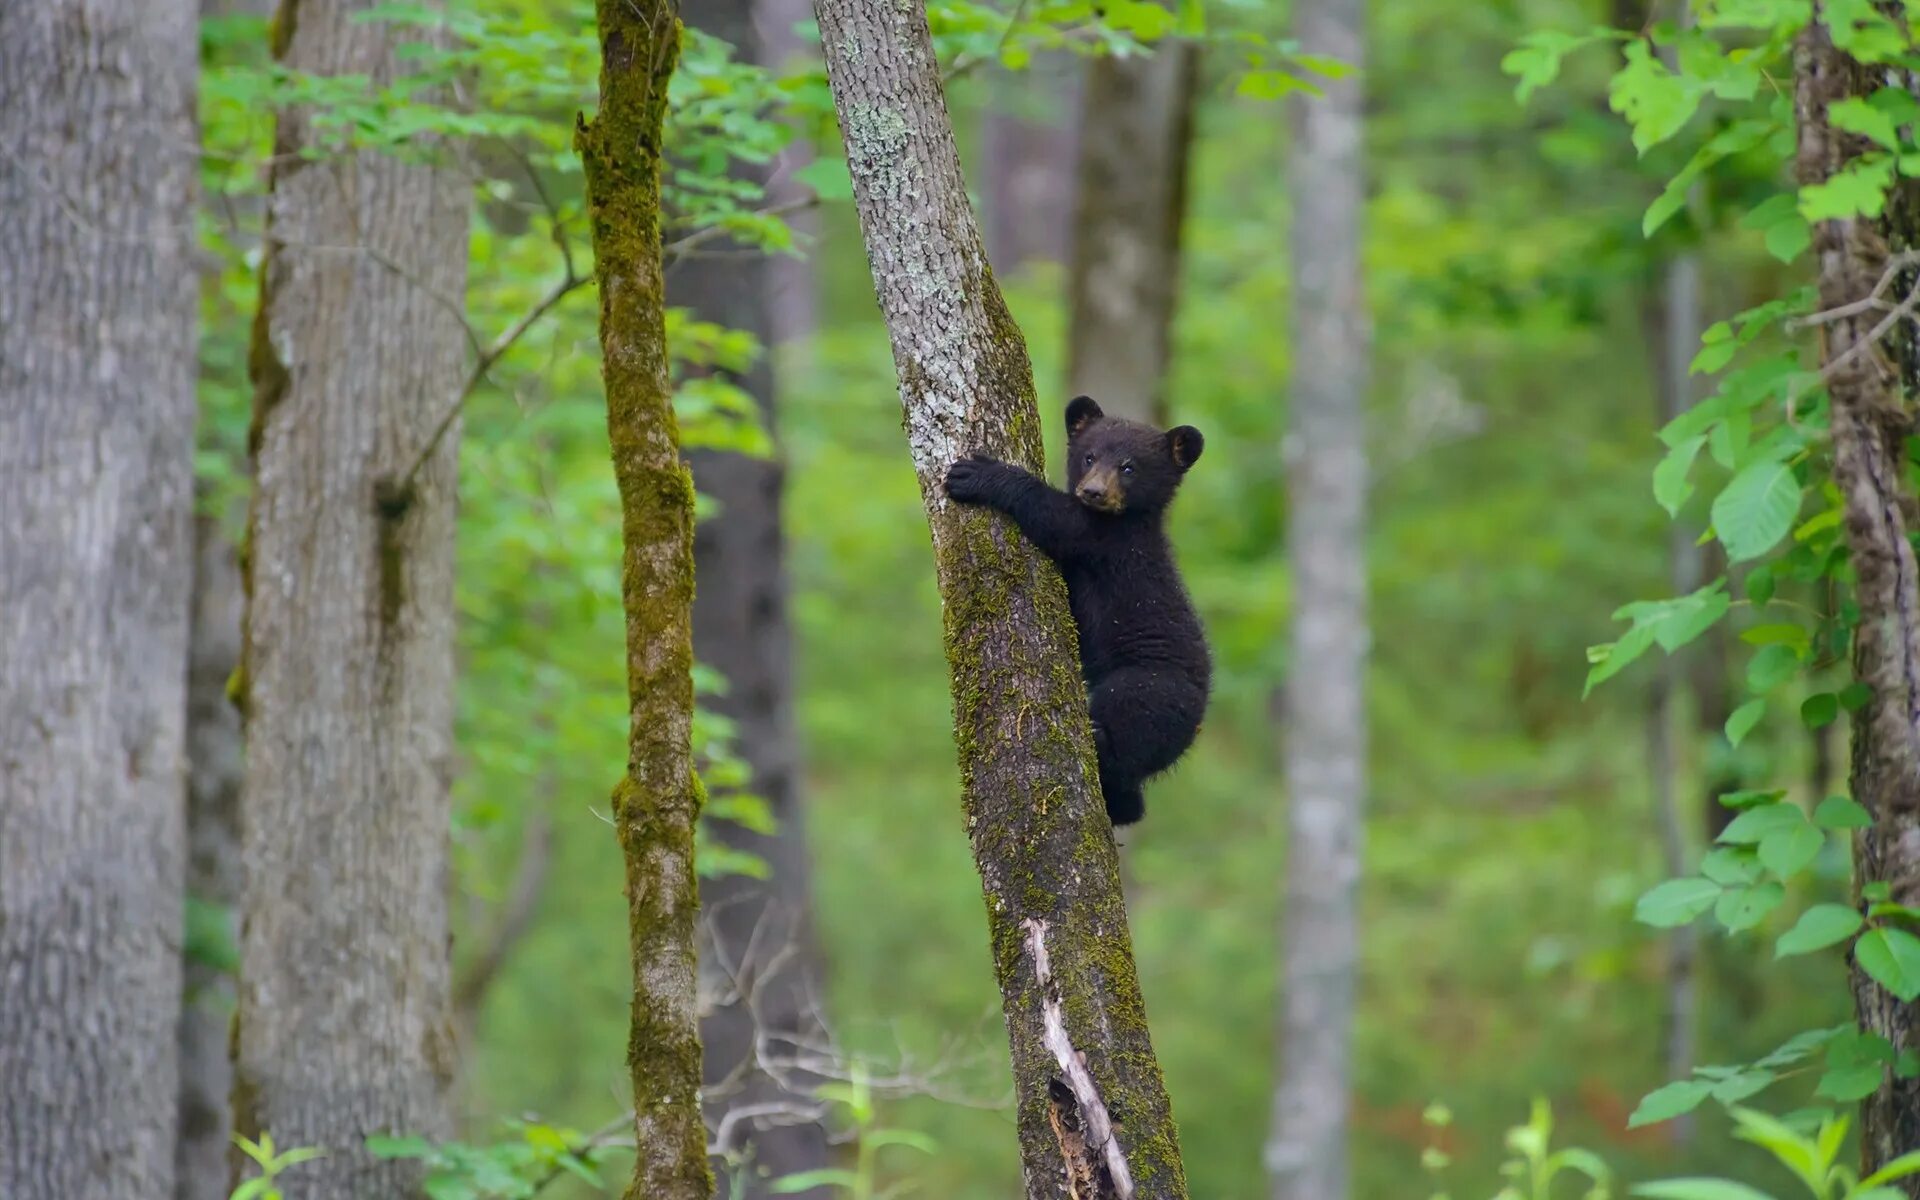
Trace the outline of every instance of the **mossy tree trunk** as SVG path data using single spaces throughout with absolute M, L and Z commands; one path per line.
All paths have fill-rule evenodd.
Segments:
M 197 283 L 195 258 L 197 34 L 193 0 L 46 0 L 0 4 L 0 1195 L 12 1200 L 169 1196 L 173 1189 L 183 854 L 183 755 L 190 570 Z
M 1871 700 L 1852 715 L 1851 793 L 1872 815 L 1872 825 L 1856 833 L 1853 848 L 1856 892 L 1869 883 L 1889 884 L 1894 902 L 1920 907 L 1920 577 L 1911 540 L 1915 500 L 1904 442 L 1912 423 L 1911 394 L 1917 365 L 1910 334 L 1880 352 L 1864 345 L 1883 314 L 1870 309 L 1824 322 L 1821 349 L 1830 397 L 1833 482 L 1841 493 L 1860 616 L 1854 630 L 1853 671 L 1871 690 Z M 1865 68 L 1834 46 L 1825 24 L 1816 18 L 1803 32 L 1796 50 L 1797 168 L 1802 185 L 1824 182 L 1871 146 L 1865 139 L 1835 127 L 1827 115 L 1834 104 L 1871 93 L 1886 82 L 1890 67 Z M 1909 191 L 1892 198 L 1884 218 L 1828 220 L 1814 226 L 1820 308 L 1830 311 L 1868 297 L 1888 264 L 1890 250 L 1915 246 L 1917 204 Z M 1863 1168 L 1869 1172 L 1920 1146 L 1920 1082 L 1890 1071 L 1878 1091 L 1862 1101 L 1861 1140 Z M 1920 1050 L 1920 1005 L 1903 1003 L 1852 964 L 1851 981 L 1860 1027 L 1888 1039 L 1897 1053 Z M 1920 1197 L 1920 1176 L 1898 1182 L 1908 1195 Z M 1907 271 L 1903 288 L 1916 287 L 1915 272 Z
M 1363 103 L 1364 0 L 1302 0 L 1294 9 L 1295 32 L 1304 53 L 1330 57 L 1354 68 L 1355 74 L 1324 82 L 1324 95 L 1297 100 L 1287 182 L 1294 201 L 1291 236 L 1293 354 L 1285 464 L 1289 495 L 1287 545 L 1292 581 L 1292 651 L 1283 704 L 1288 843 L 1281 963 L 1278 1078 L 1265 1157 L 1272 1200 L 1344 1200 L 1349 1191 L 1349 1123 L 1354 1002 L 1359 953 L 1358 891 L 1366 782 L 1367 735 L 1364 681 L 1368 644 L 1365 544 L 1368 479 L 1365 434 L 1370 337 L 1362 268 L 1365 186 Z
M 280 114 L 268 203 L 261 299 L 249 361 L 256 390 L 251 444 L 254 486 L 245 559 L 247 603 L 240 688 L 248 740 L 242 792 L 243 899 L 235 1047 L 234 1122 L 242 1135 L 270 1132 L 278 1146 L 324 1146 L 327 1156 L 294 1168 L 285 1183 L 304 1200 L 388 1200 L 416 1193 L 419 1164 L 375 1159 L 363 1146 L 370 1134 L 450 1135 L 451 1034 L 448 894 L 454 667 L 454 547 L 458 428 L 434 442 L 435 431 L 461 393 L 467 347 L 458 307 L 465 288 L 469 193 L 456 171 L 370 151 L 342 151 L 305 108 Z M 283 0 L 275 25 L 275 57 L 290 69 L 323 75 L 364 74 L 380 87 L 407 68 L 399 51 L 418 31 L 363 18 L 368 0 Z
M 1168 425 L 1166 384 L 1180 271 L 1186 188 L 1199 67 L 1199 47 L 1170 39 L 1145 56 L 1100 55 L 1088 61 L 1083 96 L 1072 251 L 1068 277 L 1068 395 L 1093 395 L 1109 415 Z
M 1010 1039 L 1027 1194 L 1031 1197 L 1185 1197 L 1186 1186 L 1172 1114 L 1151 1042 L 1134 966 L 1114 840 L 1100 799 L 1073 628 L 1059 574 L 1000 516 L 951 505 L 941 489 L 948 464 L 978 449 L 1039 470 L 1043 445 L 1026 346 L 990 273 L 964 185 L 923 8 L 916 0 L 817 0 L 816 7 L 872 272 L 892 342 L 908 439 L 931 528 L 945 615 L 966 826 L 983 883 L 994 959 Z
M 693 840 L 702 797 L 692 761 L 693 482 L 680 455 L 668 367 L 660 221 L 662 133 L 670 80 L 679 53 L 678 5 L 671 0 L 597 0 L 601 53 L 600 110 L 590 125 L 583 118 L 575 139 L 584 161 L 601 307 L 600 330 L 609 435 L 622 512 L 630 734 L 627 772 L 614 793 L 613 810 L 625 861 L 634 988 L 628 1059 L 635 1110 L 637 1154 L 628 1200 L 708 1200 L 713 1191 L 700 1098 L 702 1064 L 697 1011 L 696 934 L 698 906 Z

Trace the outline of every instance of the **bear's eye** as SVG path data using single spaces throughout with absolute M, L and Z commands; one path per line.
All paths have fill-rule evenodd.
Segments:
M 1094 461 L 1094 457 L 1091 453 L 1084 456 L 1084 465 L 1091 466 Z
M 1133 465 L 1130 461 L 1122 464 L 1122 470 L 1123 474 L 1131 475 L 1133 469 Z

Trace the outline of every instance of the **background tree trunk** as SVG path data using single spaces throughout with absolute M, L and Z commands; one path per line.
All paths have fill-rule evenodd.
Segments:
M 183 760 L 194 426 L 197 28 L 192 0 L 54 0 L 0 7 L 0 360 L 0 740 L 0 1195 L 16 1200 L 166 1196 L 173 1190 L 183 853 Z
M 661 140 L 669 85 L 679 48 L 678 5 L 670 0 L 597 0 L 601 52 L 600 111 L 590 125 L 582 120 L 576 140 L 584 161 L 601 306 L 600 335 L 612 457 L 622 503 L 630 740 L 628 771 L 614 793 L 614 815 L 625 858 L 634 990 L 628 1058 L 635 1106 L 637 1157 L 627 1200 L 708 1200 L 713 1190 L 700 1105 L 701 1055 L 697 1014 L 695 829 L 702 797 L 691 756 L 694 481 L 680 458 L 668 366 L 660 225 Z
M 1076 211 L 1068 286 L 1068 395 L 1092 394 L 1110 415 L 1168 425 L 1165 389 L 1180 271 L 1181 240 L 1199 58 L 1198 46 L 1169 41 L 1151 54 L 1124 58 L 1104 54 L 1087 61 L 1079 136 Z
M 418 1165 L 371 1158 L 362 1146 L 369 1134 L 450 1134 L 447 1093 L 456 1058 L 449 1011 L 448 894 L 454 657 L 454 547 L 458 420 L 434 437 L 462 393 L 468 193 L 456 173 L 370 152 L 333 154 L 305 109 L 281 114 L 267 213 L 266 256 L 251 362 L 256 387 L 243 675 L 248 746 L 243 789 L 244 896 L 236 1036 L 235 1126 L 250 1137 L 269 1130 L 280 1146 L 325 1146 L 328 1156 L 295 1169 L 287 1181 L 304 1200 L 374 1200 L 413 1195 Z M 380 86 L 402 68 L 395 50 L 418 31 L 354 18 L 370 5 L 353 0 L 285 0 L 276 20 L 276 58 L 288 68 L 319 74 L 365 73 Z
M 1689 684 L 1705 670 L 1694 659 L 1724 648 L 1723 638 L 1690 647 L 1684 655 L 1663 660 L 1648 694 L 1648 756 L 1656 819 L 1667 876 L 1677 878 L 1689 873 L 1693 850 L 1681 796 L 1683 771 L 1676 735 L 1677 700 L 1689 693 Z M 1657 298 L 1646 305 L 1646 327 L 1656 373 L 1657 417 L 1663 426 L 1691 408 L 1695 389 L 1689 368 L 1702 336 L 1699 254 L 1687 251 L 1676 253 L 1661 272 Z M 1698 965 L 1701 932 L 1695 923 L 1667 931 L 1665 975 L 1668 1008 L 1662 1046 L 1667 1079 L 1689 1078 L 1694 1063 L 1699 992 Z M 1673 595 L 1686 595 L 1702 586 L 1704 556 L 1695 532 L 1676 521 L 1669 528 L 1669 575 Z M 1673 1141 L 1683 1145 L 1691 1139 L 1695 1120 L 1689 1112 L 1666 1123 Z M 1698 727 L 1702 741 L 1725 737 L 1720 727 Z M 1694 709 L 1703 713 L 1711 707 L 1708 696 L 1696 695 Z M 1729 812 L 1708 795 L 1707 809 Z
M 726 677 L 728 692 L 706 703 L 737 722 L 737 751 L 752 770 L 752 790 L 766 801 L 779 826 L 771 837 L 727 821 L 709 823 L 716 840 L 764 859 L 772 874 L 765 880 L 734 874 L 704 884 L 704 965 L 733 964 L 741 1000 L 711 1012 L 701 1024 L 706 1080 L 711 1086 L 744 1069 L 746 1087 L 713 1102 L 716 1109 L 780 1101 L 788 1091 L 752 1066 L 761 1034 L 773 1035 L 777 1052 L 790 1053 L 795 1036 L 815 1042 L 822 1033 L 813 1014 L 819 961 L 812 928 L 808 855 L 793 704 L 793 679 L 782 505 L 783 462 L 712 450 L 688 454 L 696 486 L 720 508 L 695 528 L 694 658 Z M 771 343 L 771 261 L 724 242 L 716 251 L 731 256 L 683 259 L 667 275 L 668 300 L 704 319 Z M 752 1170 L 743 1172 L 744 1196 L 765 1196 L 761 1176 L 776 1177 L 827 1165 L 825 1128 L 809 1123 L 770 1125 L 747 1136 Z M 755 17 L 756 0 L 706 0 L 692 10 L 691 24 L 734 45 L 743 61 L 765 61 Z M 734 381 L 753 395 L 770 430 L 775 418 L 773 366 L 765 353 L 748 374 Z
M 239 662 L 244 593 L 234 548 L 217 518 L 202 515 L 194 522 L 194 566 L 187 696 L 187 831 L 186 886 L 191 922 L 184 962 L 185 985 L 180 1016 L 179 1133 L 175 1195 L 179 1200 L 225 1200 L 229 1193 L 231 1063 L 229 1041 L 235 991 L 232 965 L 208 955 L 230 949 L 236 934 L 235 911 L 240 895 L 239 805 L 243 765 L 243 744 L 239 714 L 228 697 L 228 684 Z
M 773 255 L 764 264 L 769 347 L 784 346 L 812 335 L 820 324 L 820 283 L 812 241 L 819 236 L 821 223 L 817 209 L 792 212 L 787 219 L 804 252 L 799 255 Z M 810 0 L 754 0 L 756 61 L 779 74 L 812 55 L 814 45 L 798 31 L 801 24 L 812 19 Z M 794 139 L 776 159 L 768 186 L 767 203 L 777 206 L 797 202 L 812 193 L 792 175 L 813 160 L 813 148 L 805 140 Z
M 1905 385 L 1879 353 L 1859 352 L 1881 314 L 1871 311 L 1826 321 L 1820 346 L 1830 394 L 1834 484 L 1842 495 L 1860 614 L 1853 640 L 1854 677 L 1872 689 L 1871 700 L 1852 715 L 1851 794 L 1872 813 L 1873 823 L 1853 838 L 1855 888 L 1884 881 L 1899 904 L 1920 905 L 1920 731 L 1914 716 L 1920 695 L 1920 578 L 1907 524 L 1915 500 L 1907 477 L 1903 430 L 1896 420 L 1911 415 L 1909 389 L 1917 367 L 1912 341 L 1899 338 L 1887 353 L 1899 357 Z M 1816 19 L 1802 32 L 1796 51 L 1797 169 L 1802 185 L 1822 182 L 1842 169 L 1869 144 L 1832 126 L 1827 114 L 1834 103 L 1873 92 L 1884 81 L 1886 67 L 1864 68 L 1834 46 L 1824 23 Z M 1920 212 L 1911 193 L 1896 193 L 1882 219 L 1829 220 L 1814 225 L 1813 245 L 1819 268 L 1819 307 L 1828 311 L 1868 296 L 1885 268 L 1889 249 L 1913 245 Z M 1861 1146 L 1863 1171 L 1872 1171 L 1920 1145 L 1920 1081 L 1889 1072 L 1879 1091 L 1862 1101 Z M 1888 1038 L 1897 1054 L 1920 1048 L 1920 1006 L 1901 1002 L 1852 963 L 1851 982 L 1861 1029 Z M 1910 1196 L 1920 1196 L 1920 1176 L 1897 1183 Z
M 1365 510 L 1368 487 L 1365 434 L 1370 328 L 1363 283 L 1362 246 L 1366 194 L 1362 115 L 1365 5 L 1359 0 L 1301 0 L 1294 20 L 1302 51 L 1347 63 L 1355 74 L 1324 82 L 1325 96 L 1299 100 L 1291 160 L 1294 365 L 1287 450 L 1288 534 L 1294 601 L 1292 652 L 1284 704 L 1289 837 L 1282 959 L 1279 1067 L 1266 1160 L 1273 1200 L 1345 1200 L 1349 1182 L 1348 1124 L 1354 999 L 1359 943 L 1358 902 L 1367 754 L 1364 678 L 1368 649 Z
M 992 97 L 981 119 L 980 136 L 987 248 L 995 270 L 1008 277 L 1032 262 L 1065 263 L 1072 239 L 1074 177 L 1070 165 L 1075 161 L 1079 107 L 1079 74 L 1074 57 L 1045 53 L 1020 72 L 1007 71 L 997 65 L 987 65 L 981 75 L 992 80 Z
M 953 460 L 977 448 L 1036 469 L 1043 465 L 1040 429 L 1026 347 L 992 276 L 968 202 L 923 9 L 872 0 L 818 0 L 816 8 L 876 290 L 891 336 L 910 448 L 929 518 L 944 609 L 966 823 L 985 891 L 992 946 L 1012 1050 L 1022 1159 L 1029 1198 L 1185 1197 L 1186 1185 L 1173 1121 L 1138 990 L 1114 843 L 1097 789 L 1086 704 L 1064 588 L 1056 571 L 1003 518 L 947 503 L 941 485 Z

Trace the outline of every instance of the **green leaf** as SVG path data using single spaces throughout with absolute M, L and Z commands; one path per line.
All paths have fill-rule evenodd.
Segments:
M 1761 1069 L 1741 1071 L 1715 1084 L 1712 1091 L 1713 1098 L 1723 1104 L 1734 1104 L 1755 1095 L 1776 1081 L 1777 1077 L 1773 1071 Z
M 1746 885 L 1760 880 L 1762 870 L 1752 849 L 1743 847 L 1716 847 L 1701 858 L 1701 874 L 1709 880 L 1727 887 Z
M 1707 442 L 1706 435 L 1698 435 L 1671 447 L 1653 471 L 1653 493 L 1656 500 L 1670 517 L 1677 516 L 1679 509 L 1695 489 L 1687 478 L 1699 451 Z
M 1683 1178 L 1636 1185 L 1631 1190 L 1633 1195 L 1647 1197 L 1651 1200 L 1773 1200 L 1770 1196 L 1746 1185 L 1726 1180 L 1703 1178 Z
M 1756 558 L 1768 552 L 1790 532 L 1801 502 L 1801 488 L 1788 461 L 1762 461 L 1753 463 L 1735 475 L 1714 501 L 1711 514 L 1714 531 L 1725 547 L 1730 560 L 1737 562 Z
M 1858 217 L 1877 217 L 1883 211 L 1895 168 L 1895 160 L 1883 154 L 1869 153 L 1858 158 L 1824 182 L 1803 187 L 1800 192 L 1800 211 L 1809 222 Z
M 1723 891 L 1722 886 L 1702 878 L 1690 877 L 1668 881 L 1654 888 L 1639 898 L 1635 911 L 1636 919 L 1645 924 L 1661 928 L 1677 927 L 1689 923 L 1712 907 Z
M 1778 830 L 1766 836 L 1759 844 L 1758 855 L 1760 862 L 1777 876 L 1784 879 L 1793 875 L 1811 863 L 1825 844 L 1825 835 L 1817 828 L 1803 822 L 1794 828 Z
M 1741 706 L 1730 715 L 1725 726 L 1725 732 L 1731 745 L 1737 747 L 1758 722 L 1764 713 L 1765 707 L 1765 699 L 1754 699 Z
M 1858 931 L 1865 922 L 1856 910 L 1837 904 L 1826 903 L 1812 906 L 1801 915 L 1795 926 L 1776 941 L 1775 959 L 1814 952 L 1842 942 Z
M 1849 712 L 1859 711 L 1871 700 L 1873 691 L 1870 685 L 1856 681 L 1841 690 L 1838 696 L 1841 707 Z
M 1920 996 L 1920 940 L 1903 930 L 1875 928 L 1861 935 L 1855 945 L 1855 959 L 1867 974 L 1904 1002 L 1910 1002 Z
M 1785 644 L 1774 644 L 1762 648 L 1750 661 L 1747 672 L 1748 687 L 1753 693 L 1762 694 L 1772 690 L 1798 674 L 1802 660 L 1793 646 Z
M 1867 828 L 1871 826 L 1872 818 L 1866 809 L 1851 798 L 1837 795 L 1828 797 L 1817 806 L 1814 815 L 1814 822 L 1822 828 L 1833 829 Z
M 1691 1111 L 1708 1098 L 1714 1086 L 1710 1081 L 1696 1080 L 1682 1080 L 1663 1086 L 1644 1097 L 1629 1118 L 1627 1127 L 1634 1128 L 1667 1120 Z
M 1781 831 L 1804 827 L 1807 821 L 1798 804 L 1775 802 L 1753 806 L 1739 813 L 1720 834 L 1716 841 L 1730 845 L 1757 845 L 1769 835 Z
M 1803 723 L 1810 729 L 1819 729 L 1834 722 L 1837 718 L 1840 710 L 1838 697 L 1832 693 L 1816 693 L 1803 701 L 1800 711 Z
M 859 1188 L 862 1182 L 854 1172 L 843 1169 L 816 1169 L 783 1176 L 771 1182 L 768 1186 L 769 1191 L 776 1194 L 789 1194 L 827 1186 L 845 1188 L 850 1190 Z
M 433 1152 L 433 1146 L 425 1139 L 417 1136 L 397 1137 L 386 1135 L 371 1135 L 365 1139 L 364 1145 L 369 1153 L 378 1158 L 419 1158 L 427 1156 Z
M 1885 1077 L 1885 1069 L 1877 1064 L 1828 1070 L 1823 1074 L 1816 1088 L 1816 1095 L 1845 1103 L 1855 1102 L 1875 1092 Z
M 1900 145 L 1899 133 L 1893 116 L 1872 106 L 1866 98 L 1849 97 L 1831 104 L 1827 111 L 1829 121 L 1838 128 L 1864 136 L 1888 150 L 1897 150 Z
M 1767 881 L 1750 887 L 1735 887 L 1726 889 L 1715 903 L 1715 918 L 1730 932 L 1739 932 L 1755 927 L 1784 900 L 1784 887 L 1776 881 Z

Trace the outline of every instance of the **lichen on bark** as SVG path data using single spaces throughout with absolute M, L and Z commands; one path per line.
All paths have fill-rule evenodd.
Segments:
M 597 0 L 602 57 L 600 110 L 592 121 L 580 120 L 575 143 L 584 163 L 601 306 L 600 329 L 610 445 L 622 510 L 630 727 L 628 772 L 614 791 L 613 810 L 625 860 L 634 995 L 627 1057 L 635 1107 L 637 1155 L 628 1200 L 707 1200 L 713 1190 L 700 1105 L 701 1059 L 696 1002 L 695 942 L 698 895 L 694 864 L 694 830 L 703 798 L 692 761 L 693 484 L 680 455 L 668 373 L 660 216 L 661 147 L 668 86 L 680 50 L 677 5 L 668 0 Z
M 1039 416 L 1025 343 L 992 277 L 966 195 L 922 4 L 914 0 L 817 0 L 816 8 L 876 290 L 890 332 L 909 446 L 927 510 L 943 604 L 966 825 L 983 885 L 993 954 L 1011 1044 L 1023 1165 L 1030 1198 L 1067 1197 L 1072 1187 L 1050 1097 L 1059 1065 L 1045 1043 L 1045 999 L 1023 931 L 1028 920 L 1046 926 L 1052 977 L 1068 1039 L 1086 1064 L 1140 1197 L 1184 1198 L 1186 1187 L 1171 1111 L 1150 1039 L 1132 956 L 1115 846 L 1100 797 L 1074 633 L 1060 576 L 1002 517 L 949 505 L 940 488 L 947 466 L 962 453 L 980 449 L 1037 470 L 1043 466 Z

